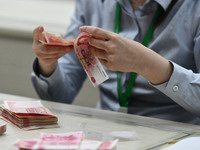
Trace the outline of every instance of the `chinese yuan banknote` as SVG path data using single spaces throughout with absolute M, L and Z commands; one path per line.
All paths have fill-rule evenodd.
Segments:
M 71 133 L 55 134 L 51 134 L 43 133 L 41 134 L 37 143 L 38 147 L 38 148 L 43 149 L 64 149 L 68 150 L 79 149 L 80 144 L 83 139 L 83 132 L 73 132 Z
M 18 140 L 14 142 L 13 146 L 19 148 L 21 150 L 33 150 L 37 148 L 35 147 L 37 143 L 37 139 L 33 139 L 35 140 Z
M 46 108 L 42 105 L 40 101 L 4 101 L 4 104 L 5 108 L 6 108 L 11 111 L 15 113 L 19 113 L 32 114 L 39 114 L 48 115 L 52 115 L 52 113 Z
M 0 122 L 0 135 L 2 135 L 5 131 L 6 133 L 6 124 L 1 124 Z
M 98 149 L 102 143 L 101 141 L 91 140 L 84 139 L 81 143 L 80 148 L 78 149 L 83 150 L 98 150 Z
M 28 140 L 18 140 L 12 145 L 20 149 L 33 150 L 116 150 L 116 147 L 118 140 L 109 141 L 105 142 L 93 140 L 90 140 L 84 139 L 84 135 L 83 132 L 79 131 L 81 132 L 74 132 L 58 134 L 53 134 L 41 133 L 40 137 L 38 139 Z
M 88 44 L 87 40 L 92 37 L 92 35 L 85 33 L 81 33 L 76 39 L 74 45 L 75 52 L 77 55 L 84 69 L 90 80 L 94 87 L 95 86 L 96 86 L 107 80 L 109 78 L 103 67 L 99 61 L 97 57 L 96 58 L 92 52 L 87 48 L 89 48 L 89 44 Z
M 101 144 L 101 146 L 97 149 L 100 150 L 116 150 L 117 149 L 116 146 L 117 142 L 118 144 L 118 139 L 115 140 L 111 141 L 108 141 Z
M 60 34 L 52 33 L 51 33 L 44 31 L 43 34 L 45 41 L 39 41 L 42 42 L 42 43 L 47 45 L 51 45 L 66 46 L 73 46 L 74 44 L 75 39 L 63 39 L 61 35 Z
M 58 118 L 50 112 L 47 108 L 42 105 L 40 101 L 4 101 L 4 104 L 0 105 L 0 114 L 3 119 L 4 120 L 13 124 L 25 130 L 37 129 L 42 128 L 47 128 L 58 127 L 57 120 L 58 122 Z
M 73 46 L 76 54 L 78 57 L 86 73 L 94 87 L 95 87 L 105 81 L 109 78 L 103 67 L 99 61 L 98 58 L 93 55 L 89 49 L 88 50 L 89 45 L 87 41 L 90 37 L 99 38 L 86 33 L 82 33 L 75 39 L 63 39 L 61 35 L 56 33 L 51 33 L 44 31 L 43 33 L 44 41 L 41 40 L 39 41 L 45 45 L 64 46 Z

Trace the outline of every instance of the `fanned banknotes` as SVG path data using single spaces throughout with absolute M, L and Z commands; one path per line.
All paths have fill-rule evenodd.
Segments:
M 109 141 L 105 142 L 93 140 L 90 140 L 84 139 L 84 135 L 83 132 L 79 131 L 81 132 L 74 132 L 58 134 L 53 134 L 41 133 L 40 137 L 38 139 L 28 140 L 18 140 L 12 145 L 20 149 L 33 150 L 77 150 L 116 150 L 116 147 L 118 140 Z
M 43 34 L 45 41 L 39 41 L 42 43 L 46 45 L 51 45 L 66 46 L 73 46 L 74 44 L 75 39 L 63 39 L 61 35 L 56 33 L 51 33 L 44 31 Z
M 105 81 L 109 78 L 98 58 L 94 56 L 90 50 L 88 49 L 89 45 L 87 41 L 90 38 L 95 36 L 93 36 L 87 33 L 80 33 L 78 37 L 75 39 L 63 39 L 61 35 L 59 34 L 51 33 L 44 31 L 43 33 L 44 37 L 44 41 L 39 41 L 42 43 L 46 45 L 68 46 L 73 46 L 76 54 L 78 57 L 87 75 L 94 87 L 100 84 Z M 80 42 L 80 41 L 84 41 L 85 42 Z M 97 37 L 96 37 L 94 38 L 99 38 Z
M 43 106 L 40 101 L 4 101 L 4 104 L 0 105 L 0 114 L 4 120 L 10 122 L 15 125 L 25 130 L 28 130 L 41 128 L 58 127 L 57 121 L 58 121 L 57 117 L 51 113 L 48 109 Z

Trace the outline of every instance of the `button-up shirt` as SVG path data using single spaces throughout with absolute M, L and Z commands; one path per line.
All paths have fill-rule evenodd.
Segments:
M 171 62 L 174 69 L 170 79 L 168 82 L 158 85 L 153 85 L 143 77 L 139 75 L 136 78 L 135 82 L 129 102 L 128 109 L 128 113 L 177 121 L 200 124 L 200 65 L 200 0 L 178 0 L 162 22 L 157 26 L 148 47 Z M 141 43 L 144 37 L 158 5 L 160 5 L 166 13 L 168 7 L 172 0 L 147 0 L 144 5 L 139 7 L 134 10 L 133 9 L 129 0 L 80 0 L 76 0 L 76 6 L 75 11 L 71 18 L 71 23 L 64 38 L 76 38 L 80 33 L 79 28 L 80 26 L 87 25 L 96 26 L 110 31 L 114 31 L 114 26 L 116 3 L 117 1 L 121 4 L 120 25 L 120 29 L 119 34 L 129 39 L 137 41 Z M 58 65 L 55 71 L 50 77 L 46 78 L 39 74 L 38 71 L 37 58 L 34 63 L 33 68 L 32 81 L 37 92 L 42 99 L 67 103 L 71 103 L 79 91 L 84 81 L 87 77 L 74 51 L 67 54 L 58 60 Z M 110 79 L 108 80 L 98 86 L 100 91 L 100 99 L 97 105 L 97 108 L 114 111 L 118 111 L 120 106 L 119 105 L 117 89 L 116 73 L 106 68 L 105 69 Z M 123 84 L 122 89 L 125 89 L 130 73 L 121 73 Z

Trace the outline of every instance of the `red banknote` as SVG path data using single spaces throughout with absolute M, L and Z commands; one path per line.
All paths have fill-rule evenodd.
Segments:
M 44 31 L 43 33 L 45 41 L 39 41 L 46 45 L 51 45 L 66 46 L 73 46 L 74 44 L 75 39 L 63 39 L 61 35 L 56 33 L 51 33 Z
M 81 132 L 72 132 L 68 133 L 56 134 L 42 133 L 38 139 L 28 140 L 18 140 L 12 145 L 20 149 L 33 150 L 116 150 L 118 139 L 112 141 L 108 141 L 104 142 L 95 140 L 90 140 L 84 139 L 84 135 L 83 132 L 79 131 Z
M 42 105 L 40 101 L 4 101 L 4 104 L 0 105 L 0 113 L 3 119 L 25 130 L 29 130 L 34 129 L 43 128 L 58 127 L 57 120 L 58 122 L 58 118 L 50 112 L 47 108 Z
M 39 41 L 42 43 L 46 45 L 68 46 L 73 46 L 76 54 L 78 57 L 81 63 L 93 86 L 97 86 L 105 81 L 109 78 L 98 58 L 94 56 L 95 55 L 88 49 L 89 47 L 88 39 L 92 38 L 91 37 L 103 40 L 105 40 L 91 35 L 87 33 L 82 33 L 75 39 L 63 39 L 61 35 L 59 34 L 50 33 L 45 31 L 43 33 L 44 37 L 44 41 Z
M 77 55 L 84 69 L 90 80 L 94 87 L 95 86 L 96 86 L 107 80 L 109 78 L 103 67 L 96 56 L 93 54 L 92 53 L 89 49 L 89 45 L 87 41 L 88 39 L 92 37 L 90 34 L 86 33 L 81 33 L 76 39 L 75 43 L 74 44 L 74 48 Z

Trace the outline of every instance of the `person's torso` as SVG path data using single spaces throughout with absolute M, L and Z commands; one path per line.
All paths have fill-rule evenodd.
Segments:
M 194 51 L 193 53 L 195 31 L 197 27 L 197 22 L 194 17 L 194 13 L 200 3 L 193 0 L 179 0 L 167 15 L 165 19 L 155 30 L 148 47 L 167 59 L 174 62 L 187 69 L 190 69 L 197 72 L 194 56 Z M 129 113 L 143 115 L 147 116 L 186 122 L 191 122 L 188 120 L 175 114 L 181 113 L 188 118 L 194 119 L 194 116 L 186 111 L 172 100 L 149 84 L 149 83 L 146 79 L 139 75 L 136 78 L 129 103 Z M 121 5 L 120 28 L 119 34 L 129 39 L 137 41 L 141 43 L 155 12 L 157 7 L 157 3 L 150 0 L 144 7 L 140 7 L 134 11 L 132 9 L 128 0 L 119 0 Z M 103 2 L 99 0 L 89 0 L 84 3 L 88 8 L 84 10 L 85 22 L 86 25 L 96 26 L 114 32 L 116 0 L 106 0 Z M 119 107 L 117 88 L 116 72 L 111 71 L 106 68 L 105 69 L 110 79 L 100 85 L 99 86 L 101 95 L 100 100 L 97 106 L 99 108 L 109 110 L 118 111 Z M 130 73 L 122 73 L 124 77 L 123 89 L 125 89 Z

